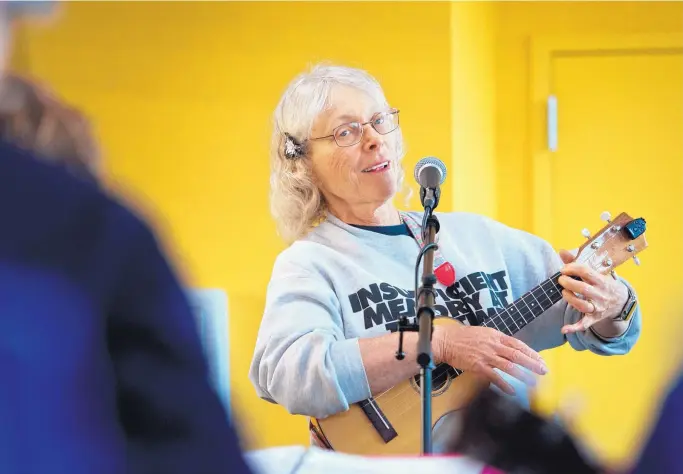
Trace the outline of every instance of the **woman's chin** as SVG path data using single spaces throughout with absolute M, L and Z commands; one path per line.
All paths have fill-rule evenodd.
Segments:
M 392 169 L 379 172 L 363 173 L 360 183 L 360 191 L 365 195 L 369 197 L 372 196 L 374 200 L 383 201 L 387 201 L 393 198 L 397 191 L 397 179 L 395 171 Z
M 395 195 L 397 191 L 395 181 L 390 181 L 392 182 L 382 183 L 373 188 L 372 193 L 378 201 L 386 202 L 392 200 Z

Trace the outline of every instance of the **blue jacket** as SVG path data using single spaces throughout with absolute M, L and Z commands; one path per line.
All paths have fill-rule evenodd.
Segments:
M 147 225 L 92 184 L 71 177 L 60 168 L 36 161 L 26 153 L 0 143 L 0 469 L 3 474 L 63 473 L 68 474 L 152 473 L 169 474 L 247 473 L 235 433 L 227 422 L 226 413 L 208 381 L 208 371 L 191 311 L 181 288 Z
M 683 376 L 681 376 L 666 397 L 652 432 L 637 463 L 633 474 L 678 474 L 683 473 L 683 459 L 681 455 L 683 448 Z

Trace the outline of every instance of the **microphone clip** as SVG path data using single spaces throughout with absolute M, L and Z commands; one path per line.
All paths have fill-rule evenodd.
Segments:
M 430 216 L 435 209 L 438 205 L 440 197 L 441 192 L 439 187 L 434 188 L 430 188 L 420 187 L 420 200 L 423 206 Z

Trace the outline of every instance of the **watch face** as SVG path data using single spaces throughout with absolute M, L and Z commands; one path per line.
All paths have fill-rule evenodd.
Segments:
M 628 297 L 626 302 L 622 310 L 618 315 L 613 318 L 613 320 L 618 321 L 624 321 L 630 319 L 630 318 L 634 312 L 637 305 L 637 301 L 634 294 L 631 289 L 627 286 L 628 293 Z
M 624 321 L 629 320 L 635 311 L 637 304 L 637 300 L 631 295 L 624 309 L 617 319 Z

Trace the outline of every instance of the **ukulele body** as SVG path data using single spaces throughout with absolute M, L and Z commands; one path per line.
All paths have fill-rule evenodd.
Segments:
M 418 375 L 396 385 L 387 391 L 368 401 L 352 405 L 349 410 L 326 418 L 313 421 L 334 450 L 346 453 L 364 455 L 421 455 L 422 407 Z M 487 381 L 471 373 L 459 373 L 446 364 L 442 364 L 432 371 L 432 426 L 434 448 L 447 443 L 451 436 L 457 434 L 458 418 L 457 411 L 466 406 L 489 385 Z M 449 317 L 436 317 L 433 324 L 463 324 Z

